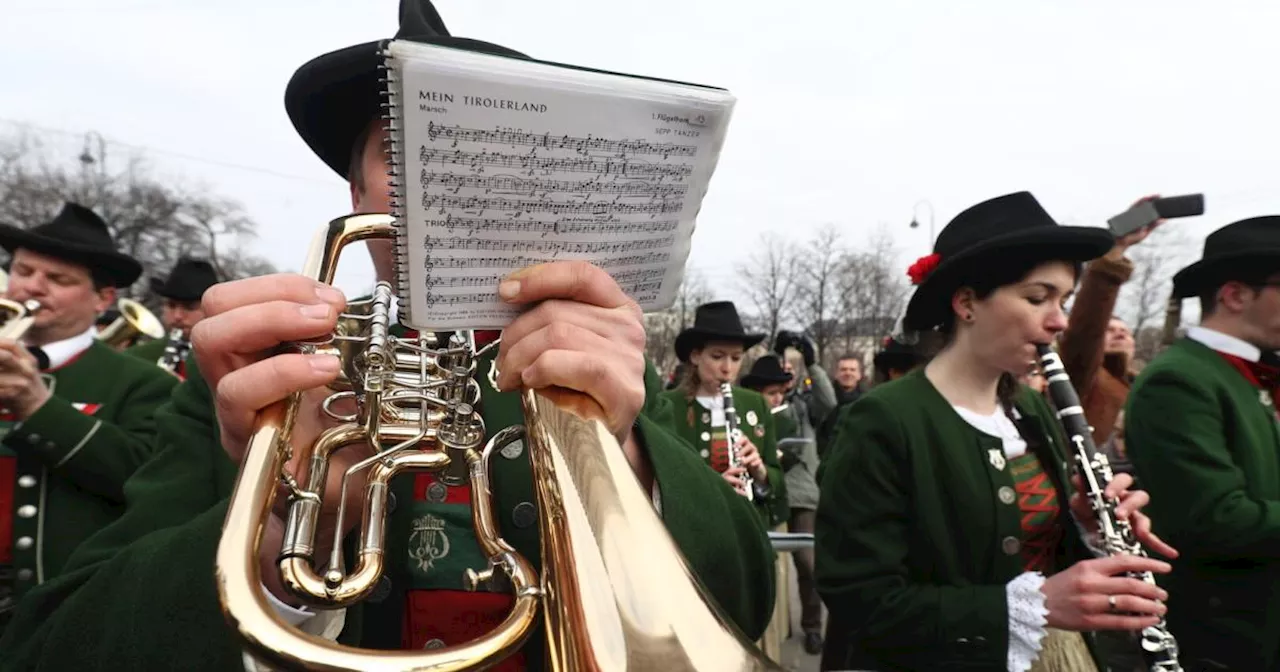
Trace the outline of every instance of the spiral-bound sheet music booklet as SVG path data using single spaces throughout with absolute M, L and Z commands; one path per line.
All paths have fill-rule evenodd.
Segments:
M 384 47 L 396 234 L 396 260 L 401 321 L 409 327 L 433 330 L 503 328 L 519 311 L 497 297 L 499 280 L 516 269 L 554 260 L 586 260 L 602 268 L 647 312 L 671 306 L 683 277 L 695 221 L 724 140 L 735 99 L 722 89 L 489 55 L 412 42 L 390 41 Z

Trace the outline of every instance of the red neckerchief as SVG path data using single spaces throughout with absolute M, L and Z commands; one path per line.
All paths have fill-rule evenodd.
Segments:
M 501 330 L 478 330 L 474 331 L 475 345 L 477 351 L 497 339 L 501 334 Z M 407 338 L 416 338 L 419 331 L 410 329 L 405 332 Z
M 1219 351 L 1215 351 L 1242 374 L 1248 381 L 1256 387 L 1270 391 L 1280 388 L 1280 367 L 1252 361 L 1233 355 Z
M 1270 395 L 1271 400 L 1280 397 L 1280 367 L 1260 362 L 1256 362 L 1223 352 L 1214 351 L 1237 370 L 1254 386 Z M 1275 409 L 1277 419 L 1280 419 L 1280 409 Z

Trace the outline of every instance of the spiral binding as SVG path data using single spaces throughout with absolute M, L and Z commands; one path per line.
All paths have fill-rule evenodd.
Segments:
M 401 107 L 403 95 L 402 82 L 392 64 L 394 59 L 389 50 L 390 40 L 381 42 L 379 53 L 384 60 L 379 66 L 381 87 L 384 100 L 381 104 L 383 111 L 381 117 L 387 124 L 386 154 L 388 159 L 391 214 L 394 218 L 394 234 L 392 261 L 395 280 L 395 294 L 398 300 L 399 321 L 403 324 L 410 324 L 412 319 L 408 288 L 410 287 L 408 249 L 406 238 L 404 205 L 403 164 L 403 132 Z

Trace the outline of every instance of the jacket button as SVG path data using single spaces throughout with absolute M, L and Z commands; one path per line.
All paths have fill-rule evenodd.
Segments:
M 32 433 L 27 436 L 28 443 L 35 444 L 39 443 L 42 437 L 36 433 Z
M 968 644 L 969 640 L 966 638 L 962 637 L 955 640 L 955 643 L 958 644 L 964 645 Z
M 998 497 L 1001 502 L 1005 504 L 1010 504 L 1014 503 L 1016 496 L 1015 490 L 1011 487 L 1007 486 L 1002 486 L 998 491 Z
M 17 579 L 21 581 L 29 581 L 33 579 L 34 575 L 33 570 L 25 568 L 19 570 L 16 574 Z
M 20 488 L 30 488 L 37 485 L 37 480 L 34 476 L 28 475 L 24 475 L 19 477 L 17 482 Z
M 533 525 L 537 519 L 537 512 L 533 503 L 529 502 L 523 502 L 513 507 L 512 516 L 514 525 L 518 528 L 527 528 Z
M 442 640 L 437 638 L 433 638 L 425 643 L 423 647 L 424 650 L 432 650 L 445 648 L 445 644 Z
M 700 439 L 705 442 L 710 440 L 710 433 L 705 431 L 700 434 Z
M 22 518 L 30 518 L 35 517 L 38 511 L 36 506 L 32 505 L 22 505 L 17 510 L 17 515 Z
M 436 482 L 430 484 L 426 490 L 426 494 L 428 502 L 437 503 L 444 502 L 447 497 L 447 487 L 442 483 Z
M 30 549 L 34 544 L 33 538 L 24 536 L 15 540 L 15 545 L 17 549 L 22 550 Z
M 521 456 L 524 450 L 523 440 L 516 440 L 501 449 L 500 453 L 505 459 L 513 460 Z
M 1021 549 L 1021 542 L 1015 537 L 1010 536 L 1004 538 L 1001 544 L 1003 552 L 1007 555 L 1013 556 L 1019 553 Z
M 387 500 L 386 507 L 389 514 L 394 513 L 398 505 L 397 496 L 392 492 L 387 492 Z
M 700 456 L 705 459 L 709 458 L 710 454 L 709 450 L 704 448 L 700 452 Z

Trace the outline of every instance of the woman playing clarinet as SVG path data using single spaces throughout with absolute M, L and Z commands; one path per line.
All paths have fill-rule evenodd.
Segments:
M 761 394 L 730 384 L 739 377 L 746 349 L 760 343 L 766 336 L 745 332 L 734 304 L 728 300 L 702 304 L 696 309 L 694 324 L 677 335 L 674 348 L 680 362 L 687 364 L 683 378 L 675 388 L 663 393 L 663 399 L 672 403 L 674 431 L 692 445 L 713 469 L 721 473 L 730 485 L 754 502 L 765 526 L 771 528 L 786 521 L 789 517 L 783 472 L 778 458 L 773 417 Z M 729 424 L 736 424 L 735 437 L 728 437 Z M 723 394 L 727 383 L 732 394 Z
M 916 286 L 903 321 L 905 330 L 931 333 L 942 345 L 927 365 L 873 389 L 844 414 L 824 468 L 816 529 L 817 585 L 830 614 L 822 669 L 1092 672 L 1099 669 L 1085 633 L 1100 630 L 1139 630 L 1156 623 L 1164 612 L 1164 590 L 1125 575 L 1132 572 L 1168 573 L 1168 564 L 1141 556 L 1094 557 L 1096 520 L 1088 504 L 1078 496 L 1061 427 L 1043 397 L 1016 382 L 1037 358 L 1037 345 L 1050 343 L 1067 325 L 1063 308 L 1078 278 L 1081 263 L 1104 254 L 1115 243 L 1106 229 L 1058 226 L 1031 194 L 1022 191 L 980 203 L 959 214 L 940 232 L 933 252 L 908 270 Z M 1176 552 L 1150 533 L 1150 521 L 1139 512 L 1148 495 L 1129 491 L 1130 477 L 1119 474 L 1106 490 L 1120 501 L 1117 516 L 1130 521 L 1140 540 L 1170 558 Z

